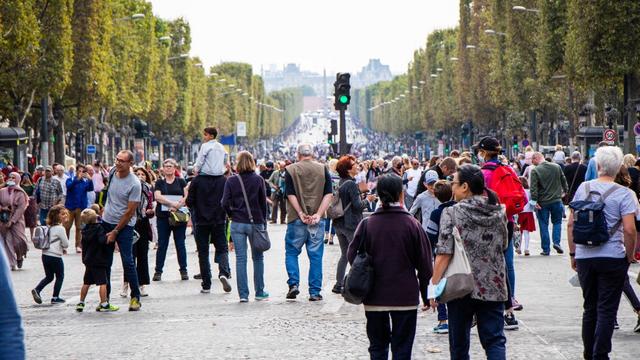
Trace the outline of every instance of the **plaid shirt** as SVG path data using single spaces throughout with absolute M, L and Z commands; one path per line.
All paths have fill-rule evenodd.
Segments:
M 52 178 L 48 179 L 44 177 L 40 178 L 36 187 L 36 193 L 40 192 L 39 193 L 39 208 L 47 210 L 61 201 L 63 197 L 63 193 L 62 188 L 60 182 Z

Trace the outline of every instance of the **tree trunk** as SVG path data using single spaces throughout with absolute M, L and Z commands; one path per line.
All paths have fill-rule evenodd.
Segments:
M 575 151 L 576 137 L 576 129 L 578 125 L 577 112 L 575 108 L 575 91 L 574 87 L 573 82 L 569 82 L 568 91 L 568 109 L 569 131 L 569 146 L 570 152 Z

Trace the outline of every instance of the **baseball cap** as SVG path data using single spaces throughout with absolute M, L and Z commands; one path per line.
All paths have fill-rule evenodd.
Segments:
M 52 173 L 53 170 L 51 166 L 46 166 L 45 169 L 45 171 L 51 171 Z
M 428 170 L 425 175 L 424 179 L 424 183 L 429 184 L 430 184 L 434 183 L 439 180 L 439 177 L 437 172 L 433 170 Z
M 483 138 L 479 141 L 479 143 L 473 146 L 474 153 L 476 153 L 476 155 L 479 150 L 492 151 L 499 151 L 501 146 L 499 141 L 496 138 L 488 136 Z
M 38 171 L 43 170 L 44 170 L 44 166 L 42 165 L 38 165 L 38 167 L 37 165 L 35 169 Z

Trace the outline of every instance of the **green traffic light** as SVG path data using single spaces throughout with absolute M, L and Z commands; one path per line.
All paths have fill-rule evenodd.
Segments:
M 348 97 L 345 95 L 343 95 L 339 97 L 339 99 L 340 103 L 345 104 L 348 102 Z

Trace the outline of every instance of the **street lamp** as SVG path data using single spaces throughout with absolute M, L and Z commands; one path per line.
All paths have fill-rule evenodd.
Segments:
M 430 77 L 432 78 L 436 78 L 439 76 L 436 74 L 431 74 Z
M 121 18 L 115 19 L 115 21 L 122 21 L 137 20 L 145 18 L 145 14 L 139 13 L 137 13 L 130 16 L 125 17 Z
M 457 57 L 452 57 L 451 56 L 450 61 L 455 61 L 453 62 L 458 61 L 459 61 L 459 58 Z
M 527 8 L 523 6 L 514 6 L 513 5 L 512 10 L 516 11 L 529 12 L 536 13 L 540 13 L 540 10 L 537 9 Z
M 163 42 L 168 42 L 166 41 L 170 42 L 171 41 L 171 37 L 169 36 L 163 36 L 159 38 L 158 37 L 158 41 Z
M 476 49 L 476 46 L 474 45 L 469 44 L 464 47 L 467 49 Z
M 426 82 L 427 81 L 421 80 L 418 82 L 422 85 L 424 85 Z
M 172 57 L 170 57 L 166 60 L 170 61 L 180 59 L 188 58 L 190 56 L 187 54 L 180 54 L 180 55 Z
M 495 36 L 506 36 L 507 34 L 503 32 L 498 32 L 492 29 L 487 29 L 483 31 L 485 32 L 484 33 L 488 35 Z

